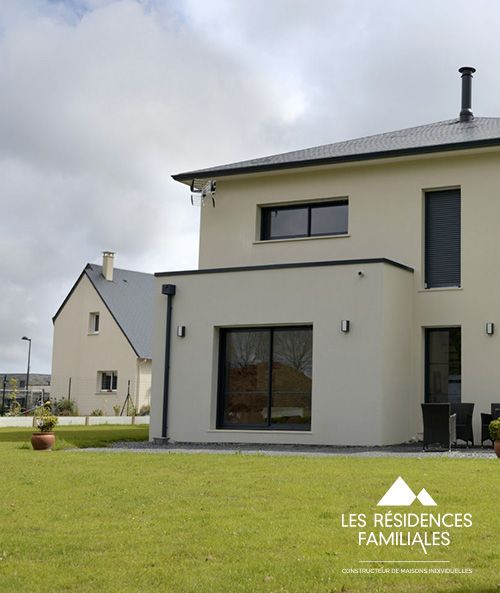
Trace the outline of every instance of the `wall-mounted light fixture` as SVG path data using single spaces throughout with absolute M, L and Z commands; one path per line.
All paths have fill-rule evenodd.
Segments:
M 492 322 L 487 322 L 486 325 L 486 334 L 489 335 L 493 335 L 495 330 L 495 324 Z
M 180 325 L 178 326 L 177 327 L 177 337 L 184 338 L 186 334 L 186 326 Z
M 341 320 L 341 331 L 344 333 L 348 333 L 350 330 L 350 321 L 348 320 Z

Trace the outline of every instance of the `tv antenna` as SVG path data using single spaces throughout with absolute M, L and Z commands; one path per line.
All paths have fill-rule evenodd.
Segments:
M 216 180 L 212 179 L 193 179 L 191 186 L 191 204 L 194 206 L 205 206 L 206 200 L 207 198 L 211 198 L 212 206 L 215 207 Z

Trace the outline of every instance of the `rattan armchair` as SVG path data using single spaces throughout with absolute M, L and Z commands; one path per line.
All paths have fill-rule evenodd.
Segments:
M 450 403 L 451 414 L 456 414 L 456 438 L 465 441 L 467 448 L 469 445 L 469 441 L 472 447 L 474 444 L 473 429 L 472 419 L 473 420 L 474 403 Z
M 421 405 L 423 417 L 423 450 L 425 451 L 430 449 L 451 450 L 451 444 L 456 442 L 456 414 L 451 414 L 450 403 L 425 403 Z

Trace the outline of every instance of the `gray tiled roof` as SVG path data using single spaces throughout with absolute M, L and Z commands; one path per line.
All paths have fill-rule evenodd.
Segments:
M 150 274 L 114 268 L 113 275 L 113 281 L 107 281 L 102 274 L 102 266 L 88 263 L 84 271 L 110 311 L 139 357 L 144 358 L 152 358 L 153 320 L 153 304 L 155 281 L 154 275 Z
M 179 181 L 189 181 L 195 178 L 205 178 L 226 175 L 248 173 L 269 170 L 282 169 L 378 158 L 418 153 L 424 153 L 475 147 L 500 145 L 500 118 L 475 117 L 470 122 L 462 122 L 457 119 L 443 121 L 405 129 L 295 151 L 182 173 L 172 176 Z

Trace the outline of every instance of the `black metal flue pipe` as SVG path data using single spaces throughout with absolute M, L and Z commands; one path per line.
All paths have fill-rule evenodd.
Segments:
M 467 67 L 465 66 L 458 69 L 462 76 L 462 94 L 461 101 L 460 122 L 467 122 L 473 120 L 472 103 L 472 79 L 473 75 L 476 71 L 476 69 L 472 67 Z

